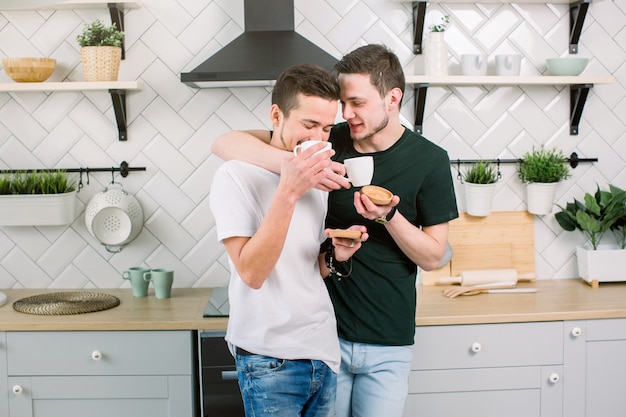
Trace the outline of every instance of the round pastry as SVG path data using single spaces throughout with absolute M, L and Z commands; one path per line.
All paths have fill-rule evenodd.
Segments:
M 387 205 L 391 203 L 393 195 L 390 191 L 382 187 L 370 185 L 362 187 L 361 192 L 368 196 L 373 203 L 377 205 Z

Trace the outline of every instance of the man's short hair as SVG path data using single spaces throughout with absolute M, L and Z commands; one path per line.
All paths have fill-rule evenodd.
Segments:
M 291 110 L 295 109 L 298 104 L 298 95 L 312 96 L 326 99 L 330 101 L 335 100 L 339 100 L 339 86 L 336 78 L 323 68 L 316 65 L 308 64 L 297 64 L 288 68 L 281 73 L 278 78 L 272 92 L 272 104 L 276 104 L 287 118 Z
M 357 48 L 343 57 L 335 66 L 334 71 L 338 74 L 358 74 L 369 75 L 371 83 L 379 92 L 382 98 L 393 88 L 400 88 L 404 93 L 405 83 L 405 76 L 400 62 L 397 56 L 390 50 L 386 46 L 377 44 L 371 44 Z

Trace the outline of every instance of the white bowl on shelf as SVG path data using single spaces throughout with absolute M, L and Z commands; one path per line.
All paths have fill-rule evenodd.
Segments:
M 546 62 L 550 75 L 561 76 L 576 76 L 582 73 L 586 67 L 589 61 L 587 58 L 573 57 L 568 57 L 564 58 L 554 58 L 546 59 Z

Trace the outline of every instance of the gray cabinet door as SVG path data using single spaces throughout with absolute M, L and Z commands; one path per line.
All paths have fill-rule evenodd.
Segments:
M 5 332 L 0 332 L 0 416 L 8 416 L 8 396 L 7 373 L 7 365 L 6 342 L 6 336 Z

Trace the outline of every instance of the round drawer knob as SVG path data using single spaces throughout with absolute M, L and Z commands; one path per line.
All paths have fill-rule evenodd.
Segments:
M 482 348 L 481 344 L 477 342 L 476 342 L 471 345 L 471 350 L 474 352 L 479 352 Z
M 20 385 L 14 385 L 12 388 L 13 393 L 17 394 L 21 394 L 23 391 L 23 387 Z
M 549 380 L 551 383 L 555 383 L 558 382 L 560 378 L 559 374 L 555 373 L 553 373 L 549 375 Z
M 93 351 L 91 355 L 93 360 L 97 360 L 95 361 L 102 359 L 102 353 L 100 351 L 96 350 L 94 351 Z
M 577 337 L 581 335 L 582 333 L 582 329 L 579 327 L 574 327 L 571 331 L 571 335 L 575 337 Z

